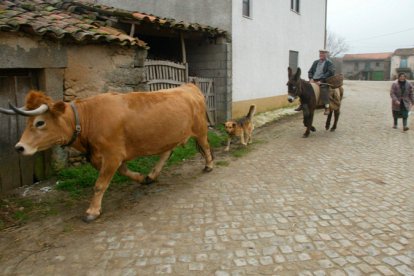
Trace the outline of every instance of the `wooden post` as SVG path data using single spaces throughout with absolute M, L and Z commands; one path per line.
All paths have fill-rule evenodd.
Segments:
M 135 31 L 135 24 L 133 23 L 131 24 L 130 35 L 132 37 L 134 37 Z
M 185 65 L 187 63 L 186 54 L 186 50 L 184 36 L 182 32 L 180 34 L 181 47 L 182 51 L 182 61 Z

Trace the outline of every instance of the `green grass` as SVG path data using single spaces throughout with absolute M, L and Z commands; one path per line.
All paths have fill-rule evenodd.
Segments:
M 75 167 L 72 167 L 61 170 L 58 174 L 57 189 L 69 192 L 70 195 L 74 198 L 78 198 L 85 194 L 84 189 L 93 186 L 98 176 L 98 171 L 93 168 L 90 164 L 86 164 Z M 174 149 L 173 153 L 167 162 L 166 167 L 172 166 L 192 157 L 198 153 L 196 146 L 195 139 L 191 138 L 184 146 L 181 146 Z M 129 169 L 139 172 L 145 175 L 149 173 L 159 159 L 159 156 L 151 156 L 147 157 L 141 157 L 127 163 Z M 216 148 L 221 146 L 226 137 L 224 130 L 219 128 L 215 130 L 209 131 L 208 135 L 209 143 L 212 148 Z M 111 182 L 112 184 L 121 185 L 128 183 L 129 178 L 120 175 L 116 173 Z

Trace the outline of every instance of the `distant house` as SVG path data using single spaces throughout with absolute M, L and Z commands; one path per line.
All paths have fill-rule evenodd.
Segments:
M 414 48 L 402 48 L 404 49 L 399 49 L 395 50 L 391 59 L 391 68 L 390 77 L 391 79 L 395 79 L 398 75 L 399 73 L 404 72 L 407 76 L 407 78 L 412 79 L 414 79 Z
M 188 43 L 187 47 L 189 72 L 200 72 L 205 76 L 214 79 L 214 88 L 226 89 L 226 93 L 220 92 L 217 98 L 217 109 L 227 113 L 218 112 L 222 120 L 231 117 L 239 117 L 246 114 L 250 104 L 255 103 L 259 112 L 266 111 L 287 105 L 286 95 L 287 67 L 301 67 L 303 72 L 302 78 L 307 78 L 307 72 L 314 60 L 318 58 L 318 50 L 324 48 L 326 24 L 326 16 L 327 0 L 302 1 L 294 0 L 289 1 L 219 0 L 193 0 L 189 1 L 177 0 L 88 0 L 92 2 L 129 10 L 137 10 L 162 17 L 173 18 L 178 21 L 191 22 L 213 26 L 223 29 L 229 33 L 229 39 L 210 41 L 217 47 L 211 49 L 208 62 L 201 68 L 199 63 L 206 61 L 192 55 L 201 49 L 197 43 Z M 168 53 L 174 43 L 156 43 L 156 33 L 152 32 L 140 37 L 149 44 L 149 57 L 155 49 L 160 53 Z M 224 66 L 227 71 L 216 71 Z M 175 41 L 171 34 L 171 42 Z M 156 49 L 152 45 L 158 45 Z
M 367 53 L 365 54 L 348 54 L 344 55 L 343 59 L 342 68 L 342 72 L 345 78 L 349 79 L 360 80 L 390 80 L 390 69 L 391 59 L 392 53 Z

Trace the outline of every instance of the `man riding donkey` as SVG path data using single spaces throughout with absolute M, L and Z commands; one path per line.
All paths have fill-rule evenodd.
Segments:
M 324 115 L 329 115 L 329 102 L 330 104 L 329 95 L 329 86 L 326 82 L 326 79 L 330 77 L 335 75 L 335 67 L 332 61 L 327 58 L 329 51 L 322 48 L 319 52 L 319 59 L 314 61 L 309 71 L 308 72 L 308 76 L 311 83 L 315 83 L 320 86 L 321 98 L 323 104 L 325 109 Z M 299 111 L 303 110 L 302 102 L 294 111 Z

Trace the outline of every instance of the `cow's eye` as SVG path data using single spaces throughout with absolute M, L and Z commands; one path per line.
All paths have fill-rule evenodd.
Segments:
M 45 125 L 45 122 L 43 121 L 38 121 L 35 123 L 35 127 L 38 128 L 39 128 Z

